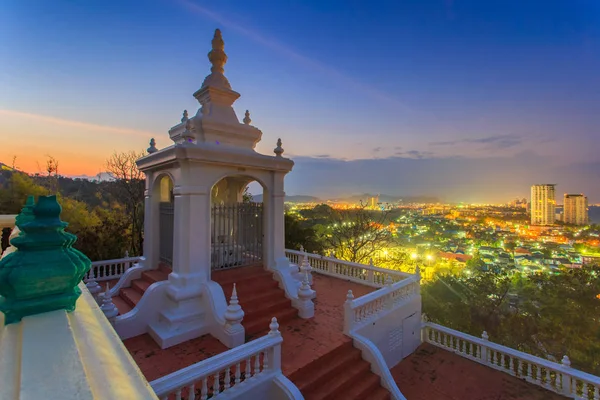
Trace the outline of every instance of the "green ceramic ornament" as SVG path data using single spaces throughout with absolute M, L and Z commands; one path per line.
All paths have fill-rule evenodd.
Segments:
M 77 300 L 81 293 L 78 285 L 91 266 L 90 260 L 82 253 L 71 247 L 77 237 L 63 230 L 68 225 L 60 220 L 61 207 L 54 196 L 40 196 L 33 210 L 33 220 L 22 224 L 19 229 L 23 232 L 10 243 L 18 249 L 0 260 L 0 311 L 5 314 L 5 323 L 8 324 L 20 321 L 23 317 L 59 309 L 73 311 Z

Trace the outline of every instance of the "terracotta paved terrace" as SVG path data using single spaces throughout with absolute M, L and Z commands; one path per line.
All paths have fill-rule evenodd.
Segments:
M 313 273 L 313 289 L 318 293 L 315 302 L 315 318 L 303 320 L 297 316 L 279 327 L 283 337 L 282 352 L 282 372 L 287 376 L 342 344 L 351 341 L 343 332 L 343 307 L 348 289 L 353 290 L 355 298 L 371 292 L 376 289 L 363 285 Z M 203 360 L 227 350 L 218 340 L 208 335 L 162 350 L 148 334 L 124 340 L 125 345 L 147 379 L 151 381 Z M 263 331 L 253 337 L 261 337 L 268 332 L 268 323 Z
M 414 353 L 403 360 L 395 367 L 390 370 L 399 388 L 408 400 L 563 400 L 567 398 L 551 392 L 500 371 L 495 370 L 447 351 L 426 343 L 421 345 Z

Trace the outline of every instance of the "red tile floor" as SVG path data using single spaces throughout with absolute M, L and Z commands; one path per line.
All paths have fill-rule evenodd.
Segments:
M 350 288 L 356 298 L 371 292 L 376 289 L 359 284 L 313 273 L 313 289 L 318 293 L 315 301 L 315 317 L 311 319 L 303 319 L 297 318 L 279 327 L 283 337 L 282 352 L 282 369 L 286 376 L 325 354 L 339 345 L 349 341 L 348 337 L 343 334 L 343 307 L 347 292 Z M 162 350 L 148 334 L 125 340 L 124 344 L 140 368 L 145 377 L 150 381 L 158 378 L 227 350 L 218 340 L 208 335 Z M 268 332 L 268 326 L 264 326 L 266 330 L 255 337 L 259 337 Z
M 416 351 L 390 370 L 399 388 L 408 400 L 562 400 L 566 398 L 507 374 L 485 366 L 429 344 L 422 344 Z

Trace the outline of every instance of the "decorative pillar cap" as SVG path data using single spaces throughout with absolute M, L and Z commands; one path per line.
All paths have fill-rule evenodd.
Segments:
M 353 301 L 354 297 L 353 292 L 352 290 L 348 290 L 346 298 L 346 302 L 350 302 Z
M 250 117 L 250 113 L 249 110 L 246 110 L 244 120 L 243 118 L 243 123 L 247 125 L 249 125 L 252 121 Z
M 284 149 L 280 146 L 282 146 L 282 142 L 280 138 L 277 141 L 277 146 L 274 150 L 274 152 L 276 155 L 276 157 L 282 157 L 283 152 L 284 154 Z
M 482 335 L 482 339 L 486 341 L 490 339 L 489 338 L 487 331 L 483 331 Z
M 159 150 L 155 147 L 156 143 L 156 142 L 154 138 L 151 138 L 150 143 L 149 141 L 150 146 L 147 150 L 148 153 L 151 154 L 156 152 Z
M 184 110 L 183 113 L 181 120 L 182 123 L 187 121 L 189 119 L 188 116 L 188 111 L 186 110 Z
M 269 325 L 270 332 L 269 330 L 269 335 L 273 336 L 281 334 L 279 330 L 278 331 L 279 325 L 276 317 L 273 317 Z
M 571 366 L 571 362 L 568 356 L 566 355 L 564 355 L 561 361 L 561 364 L 566 367 L 570 367 Z
M 82 253 L 71 247 L 77 238 L 63 229 L 68 225 L 60 220 L 61 207 L 54 196 L 40 196 L 33 210 L 34 220 L 24 224 L 20 227 L 23 233 L 11 242 L 18 249 L 0 260 L 0 311 L 5 313 L 5 324 L 16 323 L 26 316 L 62 309 L 73 312 L 77 300 L 81 293 L 78 285 L 91 266 L 90 260 Z

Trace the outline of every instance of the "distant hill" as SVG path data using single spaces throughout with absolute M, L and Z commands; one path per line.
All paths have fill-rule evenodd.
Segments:
M 321 199 L 313 196 L 305 195 L 286 196 L 285 201 L 292 203 L 324 203 L 328 201 L 354 203 L 369 203 L 371 198 L 377 195 L 366 193 L 347 197 L 325 199 Z M 401 203 L 405 204 L 412 203 L 435 203 L 439 202 L 439 198 L 432 196 L 396 196 L 381 194 L 379 194 L 379 203 Z M 253 200 L 257 202 L 262 202 L 262 194 L 253 195 Z
M 285 198 L 285 202 L 298 203 L 323 203 L 323 200 L 320 199 L 312 196 L 304 195 L 296 195 L 292 196 L 286 196 Z M 258 195 L 253 195 L 253 200 L 256 202 L 262 202 L 263 200 L 263 195 L 261 194 L 256 194 Z
M 395 195 L 379 194 L 379 203 L 401 203 L 405 204 L 412 203 L 435 203 L 439 202 L 439 198 L 432 196 L 401 196 Z M 364 203 L 369 203 L 371 198 L 378 196 L 375 194 L 365 193 L 347 197 L 332 199 L 330 200 L 352 203 L 358 203 L 362 201 Z

